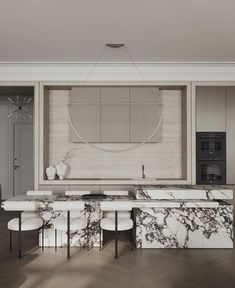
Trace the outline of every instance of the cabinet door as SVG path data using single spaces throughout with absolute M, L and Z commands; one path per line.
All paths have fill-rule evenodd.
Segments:
M 142 142 L 146 140 L 153 132 L 157 126 L 159 122 L 160 114 L 160 106 L 154 105 L 139 105 L 131 104 L 130 109 L 130 142 Z M 149 143 L 154 142 L 158 142 L 159 140 L 159 130 L 157 134 L 156 132 L 153 137 L 147 142 Z
M 102 87 L 101 90 L 101 103 L 129 103 L 129 87 Z
M 161 97 L 158 92 L 157 88 L 151 87 L 132 87 L 130 90 L 130 142 L 142 142 L 146 140 L 153 132 L 159 123 L 160 113 L 161 106 L 156 104 L 161 103 Z M 157 133 L 147 142 L 155 142 L 159 141 L 159 133 Z
M 84 87 L 79 88 L 75 87 L 77 88 L 72 88 L 71 93 L 70 102 L 75 103 L 75 104 L 70 106 L 70 114 L 73 125 L 76 130 L 80 136 L 88 142 L 99 143 L 100 141 L 100 87 Z M 77 142 L 81 143 L 83 142 L 75 133 L 71 127 L 70 130 L 70 142 Z
M 197 131 L 200 132 L 222 131 L 226 131 L 226 108 L 225 110 L 226 102 L 225 87 L 198 87 L 196 93 L 196 109 Z
M 129 87 L 102 87 L 101 90 L 101 143 L 124 143 L 129 142 Z
M 107 142 L 112 143 L 125 143 L 129 142 L 129 105 L 117 104 L 106 104 L 101 106 L 101 142 L 103 143 Z
M 235 87 L 228 87 L 227 90 L 227 184 L 235 184 L 235 133 Z
M 74 127 L 80 136 L 88 142 L 99 143 L 100 141 L 100 107 L 96 105 L 82 105 L 80 106 L 76 106 L 75 108 L 71 107 L 71 120 L 73 124 Z M 80 143 L 84 142 L 75 134 L 71 127 L 71 133 L 70 137 L 72 142 L 76 142 Z
M 160 98 L 161 98 L 156 87 L 152 87 L 151 86 L 147 87 L 131 87 L 130 90 L 130 103 L 156 103 L 160 102 Z
M 100 103 L 100 87 L 73 87 L 71 90 L 71 95 L 70 99 L 72 102 L 85 103 Z

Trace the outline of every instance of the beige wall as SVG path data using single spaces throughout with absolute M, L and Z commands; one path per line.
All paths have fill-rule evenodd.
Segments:
M 161 130 L 161 140 L 159 143 L 147 144 L 135 150 L 123 153 L 106 153 L 91 148 L 85 144 L 73 143 L 69 142 L 69 134 L 68 111 L 67 106 L 70 94 L 70 90 L 50 90 L 49 97 L 49 164 L 55 164 L 62 160 L 63 156 L 69 149 L 73 148 L 73 155 L 69 165 L 70 169 L 67 177 L 72 178 L 107 178 L 112 177 L 116 178 L 120 177 L 127 178 L 141 178 L 141 165 L 145 165 L 145 173 L 147 178 L 182 178 L 181 139 L 181 91 L 177 90 L 166 90 L 162 91 L 163 101 L 163 120 Z M 101 144 L 107 147 L 121 148 L 131 144 Z

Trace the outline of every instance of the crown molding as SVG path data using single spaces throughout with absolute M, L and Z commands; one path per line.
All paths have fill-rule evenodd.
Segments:
M 42 62 L 20 61 L 16 62 L 8 61 L 0 62 L 0 81 L 82 81 L 86 80 L 93 81 L 235 81 L 235 62 L 187 62 L 189 61 L 181 62 L 165 62 L 161 61 L 153 62 L 137 62 L 133 63 L 127 62 L 102 62 L 98 63 L 90 62 L 72 62 L 64 61 L 50 62 L 46 61 Z M 86 79 L 88 74 L 90 76 Z

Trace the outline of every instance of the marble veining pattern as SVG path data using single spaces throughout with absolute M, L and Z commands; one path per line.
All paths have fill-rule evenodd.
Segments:
M 189 208 L 185 205 L 191 200 L 181 200 L 179 208 L 146 208 L 136 209 L 136 240 L 137 248 L 233 248 L 233 206 L 225 201 L 217 200 L 218 204 L 219 204 L 217 208 L 203 208 L 201 207 Z M 146 188 L 139 186 L 135 191 L 136 199 L 145 199 L 152 200 L 151 195 Z M 211 199 L 210 191 L 204 190 L 208 200 Z
M 92 248 L 93 246 L 98 247 L 100 243 L 100 221 L 102 217 L 102 212 L 100 206 L 101 201 L 109 201 L 120 200 L 133 199 L 132 197 L 120 196 L 112 196 L 105 199 L 89 199 L 83 200 L 85 204 L 85 209 L 82 211 L 71 211 L 71 217 L 83 217 L 87 219 L 88 224 L 87 229 L 74 231 L 71 231 L 71 246 L 76 246 Z M 50 204 L 54 201 L 65 201 L 82 200 L 81 196 L 58 196 L 50 200 L 43 198 L 39 199 L 40 203 L 39 213 L 41 217 L 45 222 L 44 241 L 44 246 L 54 246 L 54 229 L 53 224 L 54 220 L 58 217 L 67 217 L 67 212 L 58 211 L 54 211 Z M 58 246 L 67 246 L 67 231 L 58 231 L 57 242 Z M 41 240 L 41 236 L 39 239 Z M 101 237 L 102 240 L 102 234 Z
M 172 185 L 158 185 L 154 186 L 136 186 L 134 190 L 135 197 L 138 199 L 188 199 L 186 200 L 192 199 L 217 200 L 221 199 L 226 200 L 233 199 L 233 191 L 225 187 L 218 186 L 196 185 L 197 186 L 183 185 L 174 186 Z
M 100 225 L 99 225 L 102 214 L 100 208 L 100 201 L 85 200 L 85 209 L 82 211 L 71 211 L 71 217 L 83 217 L 87 219 L 88 223 L 87 229 L 81 230 L 71 231 L 70 235 L 71 239 L 71 246 L 76 246 L 85 247 L 88 245 L 89 249 L 95 246 L 99 246 L 100 232 Z M 67 211 L 54 211 L 50 204 L 50 201 L 41 200 L 40 204 L 39 213 L 45 224 L 44 241 L 45 246 L 54 246 L 54 230 L 53 223 L 56 218 L 61 217 L 67 217 Z M 57 244 L 59 246 L 67 246 L 67 231 L 58 231 Z M 71 197 L 61 197 L 55 200 L 63 201 L 71 200 Z

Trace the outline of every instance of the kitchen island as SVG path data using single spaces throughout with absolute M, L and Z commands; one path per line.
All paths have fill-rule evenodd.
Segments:
M 72 212 L 72 217 L 79 215 L 88 219 L 88 228 L 84 231 L 72 231 L 71 236 L 71 246 L 86 246 L 89 242 L 89 248 L 99 246 L 100 242 L 100 220 L 102 217 L 100 206 L 101 201 L 131 201 L 134 213 L 134 220 L 136 224 L 135 239 L 137 248 L 233 248 L 233 205 L 229 202 L 233 197 L 233 191 L 225 187 L 183 186 L 136 186 L 132 194 L 128 196 L 110 196 L 106 199 L 93 198 L 84 200 L 85 204 L 85 209 L 81 211 Z M 82 200 L 80 196 L 75 196 L 53 195 L 54 196 L 28 196 L 14 197 L 8 200 L 3 203 L 3 209 L 8 210 L 37 209 L 38 213 L 45 223 L 44 245 L 50 247 L 55 245 L 53 224 L 56 218 L 61 217 L 66 217 L 66 212 L 54 211 L 51 204 L 55 201 L 65 201 Z M 66 231 L 59 231 L 57 241 L 58 246 L 66 246 L 67 242 L 67 238 Z
M 233 248 L 233 206 L 230 201 L 233 197 L 233 191 L 226 187 L 218 186 L 136 186 L 134 192 L 136 200 L 142 200 L 151 201 L 152 205 L 147 207 L 142 207 L 135 210 L 136 226 L 136 240 L 137 248 Z

